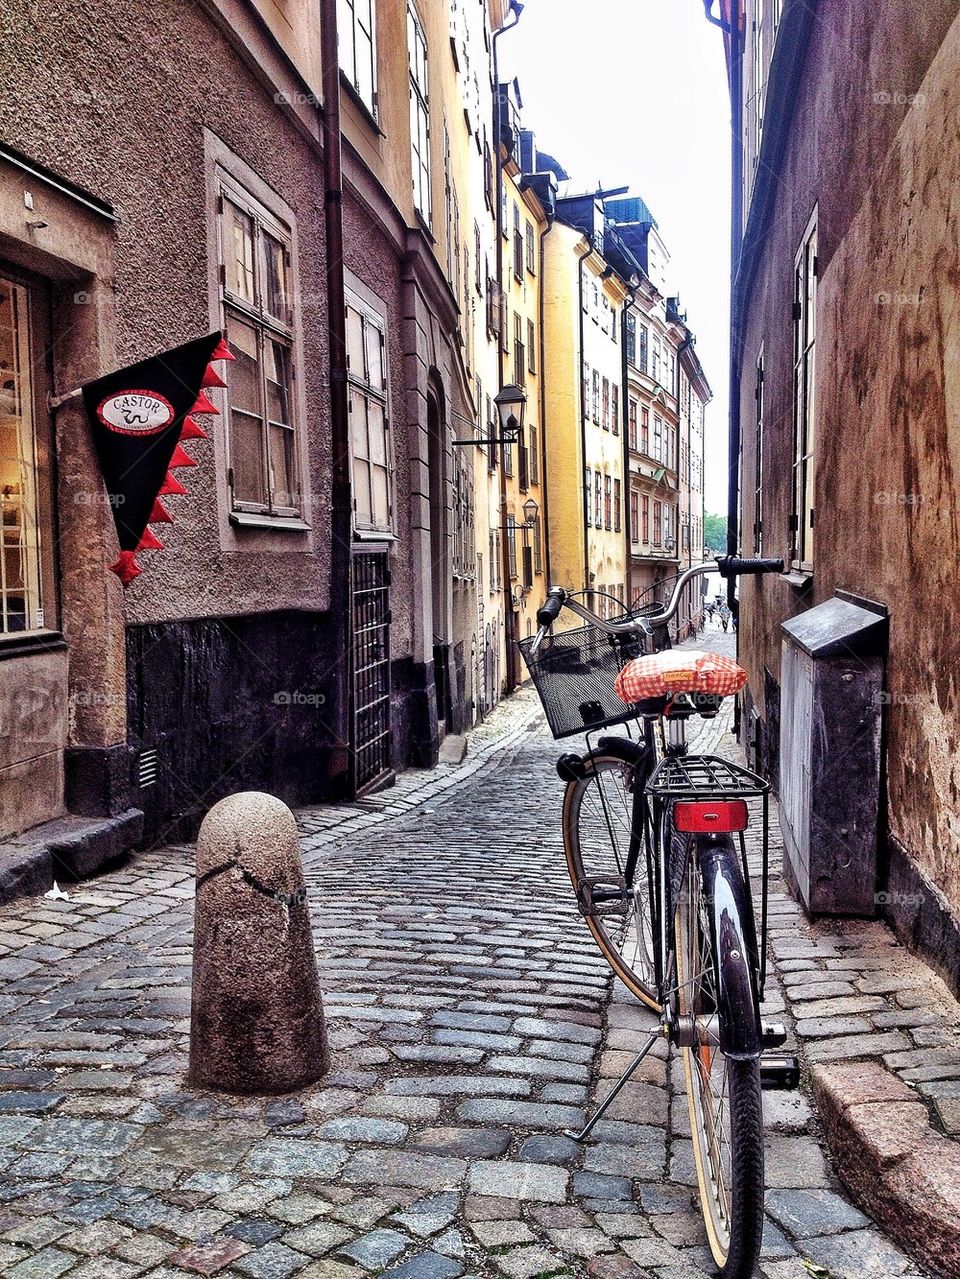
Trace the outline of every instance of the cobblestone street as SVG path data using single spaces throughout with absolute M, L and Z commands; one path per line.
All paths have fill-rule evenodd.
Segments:
M 665 1051 L 647 1060 L 583 1150 L 564 1136 L 624 1067 L 650 1017 L 612 981 L 576 911 L 560 853 L 558 755 L 531 692 L 524 689 L 473 735 L 464 764 L 405 774 L 395 788 L 356 806 L 300 813 L 318 957 L 335 1062 L 321 1088 L 272 1101 L 195 1094 L 185 1089 L 193 900 L 193 850 L 167 847 L 67 891 L 67 900 L 26 899 L 0 911 L 0 1199 L 0 1272 L 9 1279 L 175 1279 L 197 1274 L 269 1279 L 348 1279 L 386 1271 L 392 1279 L 523 1278 L 589 1274 L 596 1279 L 692 1279 L 712 1272 L 697 1206 L 679 1060 L 668 1070 Z M 957 1126 L 956 1004 L 879 924 L 806 926 L 791 900 L 777 894 L 772 905 L 772 945 L 791 1004 L 772 980 L 767 1012 L 788 1019 L 811 1061 L 877 1056 L 927 1092 L 947 1129 Z M 762 1269 L 767 1279 L 916 1275 L 921 1273 L 846 1200 L 828 1164 L 805 1094 L 768 1093 L 768 1224 Z M 700 728 L 701 749 L 735 750 L 727 718 Z M 730 649 L 734 637 L 710 631 L 705 646 Z

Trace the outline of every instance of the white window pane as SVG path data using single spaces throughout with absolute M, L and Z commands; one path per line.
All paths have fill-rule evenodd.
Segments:
M 372 502 L 372 523 L 379 529 L 389 529 L 390 521 L 388 485 L 388 478 L 386 470 L 381 467 L 371 467 Z
M 377 391 L 383 392 L 385 388 L 385 375 L 381 331 L 368 319 L 365 323 L 365 337 L 368 384 Z
M 226 271 L 226 287 L 231 294 L 253 305 L 255 301 L 254 252 L 254 228 L 253 219 L 230 200 L 224 199 L 224 264 Z
M 367 459 L 369 455 L 367 436 L 366 402 L 362 394 L 352 388 L 349 393 L 350 421 L 352 447 L 354 458 Z
M 262 421 L 245 413 L 234 411 L 231 415 L 231 455 L 234 495 L 238 501 L 262 504 L 266 504 L 267 498 L 264 473 Z
M 355 509 L 355 513 L 357 524 L 363 527 L 372 527 L 373 517 L 370 486 L 370 466 L 366 461 L 355 457 L 353 465 L 353 486 Z
M 346 340 L 349 369 L 353 376 L 366 381 L 364 362 L 364 349 L 363 318 L 356 309 L 348 305 L 346 309 Z
M 271 500 L 274 506 L 293 507 L 297 502 L 294 479 L 293 432 L 288 427 L 271 424 L 269 431 L 270 455 L 270 476 Z
M 355 47 L 355 87 L 360 98 L 372 113 L 374 108 L 374 83 L 373 46 L 371 38 L 358 28 L 356 32 Z
M 230 370 L 228 395 L 231 409 L 241 409 L 257 416 L 262 416 L 259 361 L 256 329 L 230 314 L 227 323 L 227 337 L 236 358 Z
M 290 283 L 288 279 L 287 250 L 280 241 L 265 231 L 263 235 L 265 270 L 265 288 L 264 307 L 268 314 L 278 319 L 285 325 L 290 323 Z
M 383 408 L 378 402 L 371 400 L 367 402 L 367 414 L 369 453 L 369 457 L 371 461 L 383 467 L 387 466 L 386 428 Z

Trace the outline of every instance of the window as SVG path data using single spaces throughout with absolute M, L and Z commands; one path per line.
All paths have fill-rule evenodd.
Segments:
M 584 421 L 589 420 L 590 414 L 590 388 L 591 382 L 589 365 L 584 363 L 582 367 L 582 400 Z
M 644 406 L 641 412 L 641 444 L 640 451 L 644 454 L 650 456 L 649 429 L 649 409 Z
M 658 415 L 654 415 L 653 458 L 659 462 L 663 462 L 663 419 Z
M 300 502 L 293 397 L 294 337 L 291 277 L 291 232 L 250 196 L 220 178 L 220 223 L 221 285 L 224 326 L 236 358 L 229 380 L 229 478 L 233 509 L 272 516 L 298 515 Z
M 479 224 L 475 222 L 474 231 L 474 283 L 477 294 L 482 297 L 483 295 L 483 273 L 484 263 L 481 245 L 481 234 Z
M 516 532 L 516 522 L 514 516 L 507 516 L 506 525 L 508 566 L 510 579 L 517 578 L 517 555 Z
M 452 565 L 454 577 L 469 580 L 474 579 L 476 572 L 474 537 L 474 469 L 472 460 L 466 456 L 467 449 L 454 449 L 453 470 L 453 538 Z
M 755 396 L 756 404 L 754 449 L 755 453 L 754 464 L 754 526 L 753 551 L 755 555 L 762 555 L 763 472 L 764 422 L 764 355 L 762 347 L 757 358 Z
M 626 351 L 628 363 L 634 366 L 636 365 L 636 349 L 637 345 L 636 340 L 636 317 L 631 313 L 627 313 L 625 320 L 625 331 Z
M 508 477 L 512 477 L 514 473 L 513 466 L 513 443 L 505 443 L 502 445 L 503 451 L 503 458 L 504 474 Z
M 611 383 L 611 416 L 612 430 L 615 435 L 619 435 L 620 431 L 620 423 L 619 386 L 615 383 Z
M 640 507 L 639 498 L 640 496 L 637 490 L 631 488 L 630 497 L 630 521 L 631 541 L 635 543 L 639 541 L 640 535 L 639 511 Z
M 610 394 L 610 383 L 608 377 L 603 377 L 602 382 L 602 413 L 601 422 L 604 430 L 609 430 Z
M 795 261 L 794 346 L 794 426 L 793 505 L 791 521 L 793 540 L 791 559 L 794 567 L 809 570 L 813 565 L 815 422 L 814 412 L 817 261 L 817 215 L 815 211 L 806 231 Z
M 513 218 L 514 222 L 513 235 L 514 275 L 517 281 L 523 281 L 524 263 L 524 241 L 520 226 L 520 214 L 519 205 L 513 204 Z
M 599 424 L 600 418 L 600 376 L 598 370 L 593 370 L 592 375 L 592 416 L 594 423 Z
M 649 332 L 647 326 L 642 325 L 640 329 L 640 334 L 639 357 L 638 367 L 640 371 L 646 374 L 648 370 L 648 358 Z
M 523 318 L 518 314 L 514 312 L 514 382 L 519 386 L 524 386 L 526 381 L 526 353 L 523 338 Z
M 542 542 L 542 531 L 539 516 L 533 526 L 533 566 L 535 574 L 540 575 L 543 571 Z
M 536 258 L 535 235 L 533 222 L 527 219 L 525 229 L 525 241 L 526 269 L 531 275 L 536 275 Z
M 348 293 L 346 308 L 348 386 L 355 527 L 359 530 L 392 532 L 392 473 L 387 402 L 385 339 L 383 322 Z
M 408 5 L 407 13 L 409 74 L 411 153 L 413 176 L 413 194 L 415 208 L 427 223 L 431 222 L 429 100 L 428 79 L 427 44 L 421 23 L 412 5 Z
M 604 528 L 609 531 L 612 526 L 612 481 L 610 475 L 604 475 Z
M 529 476 L 529 450 L 525 444 L 521 443 L 518 446 L 518 486 L 522 492 L 527 492 L 529 488 L 530 477 Z
M 594 474 L 594 524 L 596 528 L 602 528 L 603 477 L 597 470 Z
M 534 321 L 528 318 L 527 323 L 527 349 L 528 369 L 531 374 L 536 374 L 536 339 Z
M 53 547 L 51 504 L 52 490 L 49 462 L 51 456 L 50 423 L 44 407 L 49 388 L 43 374 L 50 340 L 45 331 L 46 302 L 39 290 L 32 289 L 19 276 L 0 274 L 0 504 L 3 543 L 0 549 L 0 634 L 19 633 L 55 627 L 53 561 L 48 549 Z
M 662 504 L 659 500 L 654 500 L 653 507 L 653 545 L 660 546 L 662 542 L 663 522 L 663 509 Z
M 763 15 L 763 5 L 759 5 L 752 26 L 752 57 L 753 121 L 754 127 L 753 150 L 754 157 L 758 156 L 761 146 L 763 126 L 765 87 L 764 79 L 765 73 Z
M 643 495 L 642 500 L 642 541 L 649 544 L 650 538 L 650 500 L 648 495 Z
M 613 523 L 614 531 L 618 532 L 621 531 L 621 479 L 615 478 L 613 482 Z
M 659 383 L 661 378 L 661 340 L 658 334 L 654 334 L 652 348 L 651 374 L 654 380 Z
M 592 473 L 591 468 L 587 467 L 585 469 L 585 522 L 588 528 L 591 522 L 592 484 Z
M 486 409 L 488 469 L 494 471 L 497 465 L 498 446 L 495 442 L 496 438 L 499 433 L 497 419 L 491 395 L 486 394 Z
M 669 353 L 669 379 L 668 388 L 672 395 L 676 393 L 676 357 L 675 352 L 671 349 Z
M 638 440 L 637 419 L 638 405 L 636 399 L 630 398 L 629 402 L 628 419 L 628 436 L 629 448 L 633 451 L 637 451 L 638 447 Z
M 529 447 L 530 479 L 533 484 L 539 484 L 539 435 L 536 423 L 530 423 L 529 428 L 530 443 Z
M 484 191 L 485 203 L 492 214 L 495 206 L 494 189 L 494 169 L 491 149 L 484 133 L 483 153 Z
M 375 119 L 378 113 L 377 91 L 374 0 L 338 0 L 338 49 L 339 65 L 346 78 L 361 101 Z

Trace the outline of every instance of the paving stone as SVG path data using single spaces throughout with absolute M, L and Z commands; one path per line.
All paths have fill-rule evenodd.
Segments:
M 470 1229 L 482 1246 L 488 1249 L 501 1248 L 508 1245 L 534 1243 L 537 1238 L 522 1220 L 480 1221 L 472 1223 Z
M 413 1144 L 416 1149 L 435 1154 L 458 1156 L 466 1158 L 489 1158 L 505 1154 L 511 1144 L 511 1134 L 505 1130 L 478 1128 L 450 1128 L 427 1128 L 414 1137 Z
M 826 1268 L 835 1279 L 886 1279 L 906 1273 L 913 1269 L 909 1259 L 878 1232 L 871 1229 L 805 1240 L 803 1251 L 811 1260 Z
M 498 1033 L 487 1033 L 476 1031 L 444 1029 L 433 1031 L 432 1038 L 439 1045 L 458 1046 L 503 1052 L 511 1052 L 519 1049 L 521 1042 L 520 1037 Z
M 519 1151 L 519 1159 L 534 1162 L 569 1165 L 579 1156 L 580 1146 L 567 1136 L 547 1134 L 528 1138 L 522 1144 Z
M 5 1272 L 5 1279 L 58 1279 L 75 1265 L 77 1259 L 75 1255 L 54 1247 L 47 1247 L 18 1262 Z
M 428 1251 L 419 1254 L 384 1272 L 384 1277 L 391 1279 L 456 1279 L 464 1273 L 464 1267 L 457 1261 L 432 1251 Z
M 338 1250 L 338 1256 L 349 1258 L 366 1269 L 377 1271 L 381 1270 L 397 1257 L 410 1243 L 409 1236 L 388 1228 L 380 1228 L 356 1239 Z
M 540 1246 L 532 1246 L 513 1249 L 502 1255 L 498 1254 L 493 1259 L 497 1268 L 512 1279 L 533 1279 L 533 1276 L 547 1276 L 567 1271 L 562 1257 Z
M 641 1145 L 627 1145 L 615 1143 L 602 1143 L 588 1147 L 584 1157 L 584 1170 L 613 1176 L 650 1180 L 662 1176 L 666 1162 L 666 1145 L 664 1133 L 649 1127 L 647 1140 Z
M 363 1107 L 365 1113 L 392 1118 L 418 1120 L 432 1120 L 437 1118 L 441 1108 L 439 1099 L 432 1097 L 406 1097 L 381 1095 L 366 1098 Z
M 134 1235 L 134 1230 L 114 1221 L 102 1220 L 83 1227 L 72 1230 L 61 1237 L 60 1246 L 85 1255 L 95 1255 L 113 1250 L 122 1241 Z
M 168 1258 L 169 1264 L 190 1272 L 206 1276 L 215 1274 L 240 1258 L 250 1251 L 250 1246 L 239 1239 L 225 1237 L 203 1242 L 197 1242 L 173 1254 Z
M 64 1094 L 54 1092 L 0 1091 L 0 1113 L 17 1112 L 40 1114 L 53 1110 L 64 1100 Z
M 574 1174 L 573 1187 L 575 1195 L 587 1198 L 613 1200 L 631 1200 L 633 1192 L 630 1178 L 589 1172 L 578 1172 Z
M 550 1239 L 554 1246 L 562 1252 L 585 1258 L 591 1258 L 600 1254 L 616 1251 L 617 1245 L 599 1229 L 584 1227 L 559 1227 L 548 1230 Z
M 569 1176 L 565 1170 L 550 1165 L 504 1161 L 481 1161 L 470 1164 L 468 1185 L 471 1193 L 513 1198 L 520 1200 L 560 1203 L 565 1201 Z
M 628 1257 L 619 1253 L 595 1258 L 587 1264 L 587 1274 L 593 1279 L 649 1279 L 648 1272 L 643 1271 Z
M 409 1130 L 405 1124 L 391 1120 L 357 1117 L 342 1117 L 330 1120 L 318 1127 L 313 1135 L 316 1139 L 349 1142 L 365 1142 L 383 1144 L 395 1144 L 404 1140 Z
M 767 1138 L 765 1170 L 767 1188 L 805 1188 L 828 1187 L 829 1179 L 826 1163 L 822 1152 L 817 1144 L 804 1137 L 773 1135 Z
M 595 1027 L 582 1025 L 572 1022 L 558 1020 L 554 1021 L 531 1017 L 520 1017 L 513 1023 L 513 1030 L 517 1034 L 538 1039 L 546 1039 L 576 1042 L 593 1046 L 601 1041 L 601 1031 Z
M 454 1220 L 459 1206 L 459 1195 L 455 1193 L 445 1193 L 431 1196 L 418 1200 L 401 1212 L 395 1213 L 391 1218 L 419 1237 L 426 1237 L 442 1230 Z
M 252 1150 L 247 1160 L 247 1166 L 252 1173 L 273 1176 L 310 1177 L 326 1178 L 334 1175 L 341 1170 L 348 1158 L 348 1151 L 340 1143 L 308 1141 L 290 1138 L 275 1138 L 263 1141 Z
M 274 1221 L 264 1219 L 248 1218 L 230 1224 L 224 1227 L 224 1234 L 248 1244 L 254 1247 L 258 1247 L 280 1236 L 283 1232 L 283 1228 Z
M 430 1026 L 466 1031 L 491 1032 L 508 1032 L 510 1028 L 509 1018 L 484 1014 L 448 1011 L 442 1011 L 433 1015 L 430 1020 Z
M 581 1109 L 563 1105 L 516 1101 L 500 1101 L 491 1099 L 475 1098 L 460 1104 L 456 1112 L 457 1118 L 469 1122 L 502 1124 L 527 1128 L 580 1128 L 585 1121 L 585 1112 Z
M 293 1250 L 278 1242 L 271 1242 L 263 1247 L 248 1253 L 233 1263 L 236 1270 L 252 1279 L 286 1279 L 302 1270 L 308 1259 L 302 1254 Z
M 459 1183 L 466 1169 L 466 1161 L 447 1157 L 424 1155 L 403 1151 L 370 1151 L 359 1151 L 351 1157 L 341 1174 L 341 1179 L 348 1183 L 375 1186 L 389 1185 L 408 1186 L 431 1190 L 445 1190 Z
M 767 1213 L 794 1237 L 801 1238 L 825 1235 L 869 1225 L 868 1219 L 840 1195 L 831 1190 L 814 1189 L 810 1190 L 768 1190 L 765 1200 Z
M 287 1194 L 277 1197 L 271 1197 L 272 1201 L 265 1205 L 265 1210 L 273 1217 L 293 1225 L 301 1225 L 329 1212 L 332 1206 L 329 1200 L 312 1194 L 302 1193 Z

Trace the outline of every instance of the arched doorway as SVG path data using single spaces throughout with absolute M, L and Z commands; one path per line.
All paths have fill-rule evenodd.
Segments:
M 446 425 L 441 391 L 432 383 L 427 394 L 428 454 L 430 518 L 430 578 L 434 675 L 438 734 L 441 739 L 447 730 L 451 712 L 450 695 L 450 605 L 451 577 L 448 552 L 448 527 L 446 493 Z

